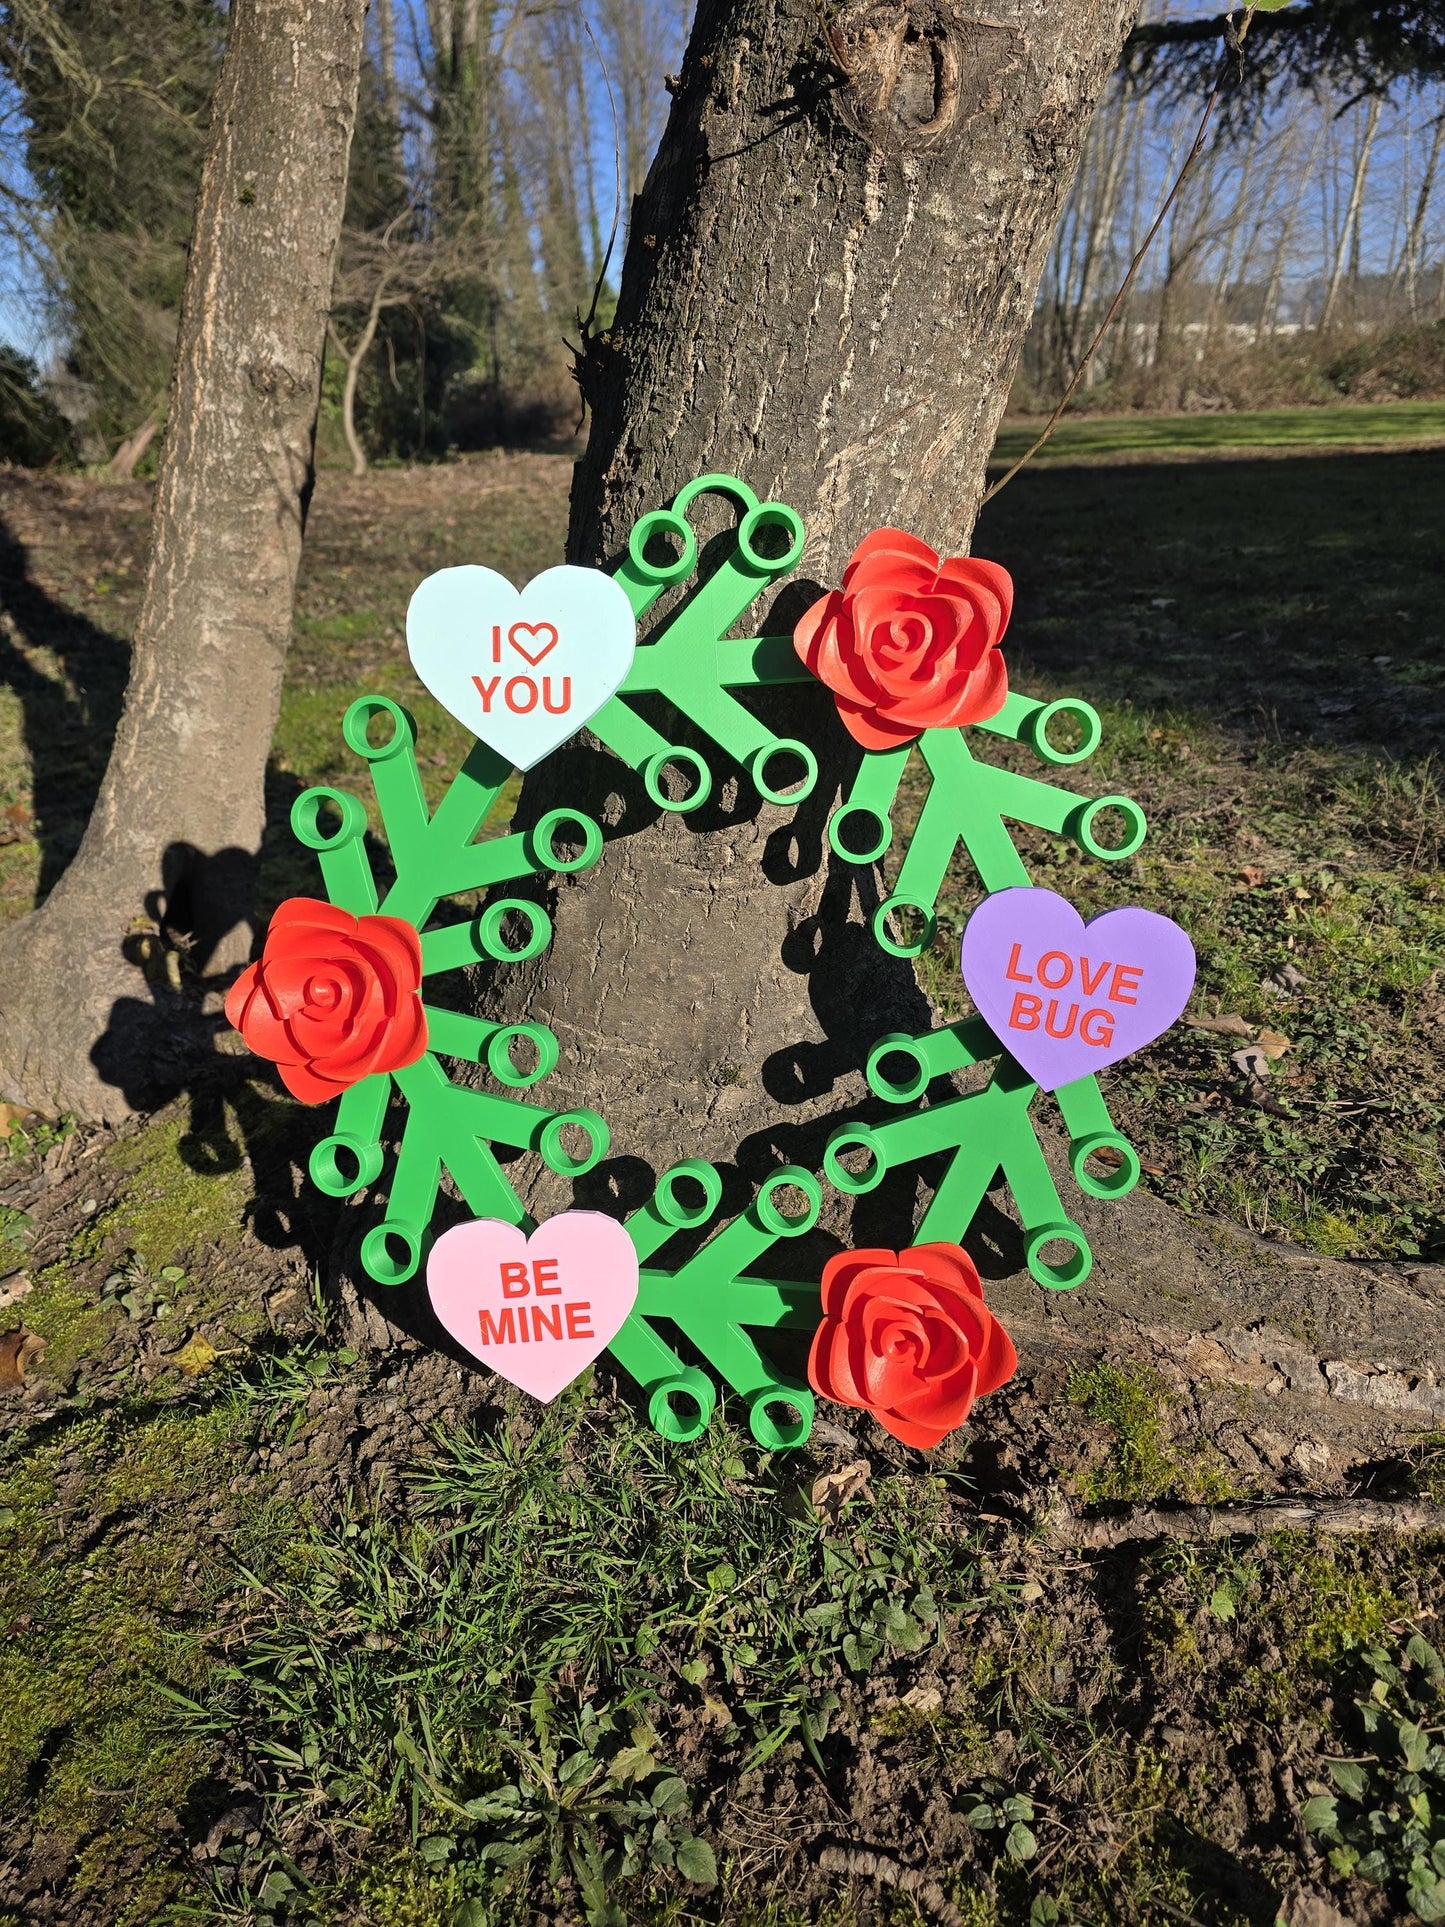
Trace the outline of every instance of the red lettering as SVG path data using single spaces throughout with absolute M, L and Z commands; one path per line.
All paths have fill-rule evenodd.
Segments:
M 1005 975 L 1008 980 L 1025 983 L 1031 983 L 1035 980 L 1030 974 L 1020 972 L 1017 967 L 1020 961 L 1021 943 L 1015 942 L 1012 948 Z
M 595 1335 L 590 1324 L 590 1301 L 584 1302 L 567 1302 L 565 1306 L 566 1329 L 568 1338 L 593 1338 Z
M 528 1268 L 525 1262 L 503 1262 L 500 1267 L 500 1279 L 503 1296 L 509 1299 L 525 1297 L 529 1291 Z
M 1008 1027 L 1023 1030 L 1036 1030 L 1039 1025 L 1040 1014 L 1042 1010 L 1042 998 L 1020 990 L 1015 996 L 1008 1020 Z
M 540 1342 L 545 1331 L 550 1337 L 558 1339 L 562 1337 L 562 1306 L 545 1308 L 535 1304 L 531 1307 L 533 1339 Z
M 516 714 L 528 714 L 535 708 L 538 700 L 537 684 L 528 676 L 516 676 L 507 681 L 504 691 L 504 699 L 508 709 Z M 528 699 L 523 703 L 518 692 L 525 690 Z
M 569 675 L 562 678 L 562 694 L 560 702 L 555 704 L 552 699 L 552 680 L 550 676 L 544 677 L 542 698 L 544 711 L 557 716 L 569 712 L 571 700 L 571 679 Z
M 558 1261 L 554 1259 L 541 1259 L 533 1261 L 532 1268 L 535 1294 L 540 1297 L 546 1295 L 560 1295 L 560 1283 L 556 1282 L 558 1275 Z
M 1091 1046 L 1107 1046 L 1112 1042 L 1114 1034 L 1114 1020 L 1111 1012 L 1101 1008 L 1095 1008 L 1086 1012 L 1079 1026 L 1079 1035 L 1082 1041 Z
M 1063 952 L 1053 951 L 1043 955 L 1036 966 L 1038 981 L 1048 988 L 1053 989 L 1061 988 L 1069 982 L 1073 972 L 1073 960 Z M 1063 974 L 1059 976 L 1049 976 L 1045 967 L 1056 961 L 1063 966 Z
M 477 689 L 481 699 L 484 714 L 490 714 L 490 702 L 501 680 L 500 676 L 495 676 L 488 682 L 484 684 L 481 678 L 474 675 L 472 679 Z
M 1062 1029 L 1056 1028 L 1056 1023 L 1059 1007 L 1059 1000 L 1051 998 L 1044 1026 L 1046 1034 L 1061 1041 L 1071 1036 L 1077 1019 L 1079 1007 L 1076 1002 L 1070 1004 L 1067 1019 Z
M 510 1343 L 514 1341 L 514 1312 L 510 1306 L 501 1312 L 495 1321 L 491 1310 L 484 1308 L 479 1313 L 480 1343 L 484 1345 Z
M 1080 959 L 1080 973 L 1082 989 L 1087 997 L 1095 994 L 1105 975 L 1111 967 L 1108 961 L 1101 963 L 1091 978 L 1086 957 Z
M 499 624 L 494 624 L 492 628 L 492 659 L 494 663 L 501 663 L 501 629 Z
M 1144 968 L 1119 965 L 1115 968 L 1110 988 L 1107 994 L 1110 1000 L 1133 1005 L 1137 1004 L 1137 997 L 1126 992 L 1138 991 Z

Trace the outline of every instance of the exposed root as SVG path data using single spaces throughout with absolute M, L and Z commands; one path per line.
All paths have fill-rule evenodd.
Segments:
M 1445 1536 L 1445 1506 L 1420 1502 L 1353 1500 L 1273 1500 L 1250 1504 L 1164 1508 L 1138 1508 L 1122 1515 L 1081 1521 L 1065 1506 L 1057 1506 L 1049 1515 L 1045 1537 L 1055 1546 L 1077 1550 L 1106 1550 L 1126 1544 L 1158 1540 L 1203 1541 L 1235 1537 L 1256 1537 L 1283 1530 L 1306 1530 L 1333 1534 L 1438 1532 Z
M 825 1871 L 869 1878 L 909 1894 L 944 1927 L 964 1927 L 962 1916 L 934 1881 L 924 1872 L 907 1867 L 891 1856 L 866 1849 L 828 1845 L 818 1853 L 817 1864 Z

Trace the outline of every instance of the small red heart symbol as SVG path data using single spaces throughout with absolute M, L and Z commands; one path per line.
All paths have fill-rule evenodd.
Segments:
M 558 632 L 553 624 L 547 622 L 533 623 L 516 622 L 508 629 L 508 642 L 531 666 L 536 666 L 558 642 Z M 536 654 L 532 654 L 518 639 L 519 633 L 534 639 L 545 639 Z

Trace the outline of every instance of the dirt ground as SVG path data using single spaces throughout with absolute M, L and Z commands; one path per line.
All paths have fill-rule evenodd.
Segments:
M 1098 783 L 1144 801 L 1154 837 L 1126 887 L 1197 930 L 1203 1019 L 1110 1080 L 1109 1100 L 1146 1161 L 1147 1186 L 1120 1203 L 1080 1200 L 1097 1270 L 1079 1293 L 1043 1295 L 1019 1270 L 1016 1228 L 991 1205 L 970 1240 L 1022 1368 L 958 1439 L 926 1458 L 837 1407 L 801 1453 L 766 1455 L 729 1421 L 689 1448 L 656 1441 L 606 1365 L 544 1415 L 390 1317 L 385 1293 L 357 1288 L 353 1253 L 366 1208 L 327 1202 L 304 1179 L 314 1126 L 252 1060 L 224 1055 L 193 1093 L 119 1135 L 21 1119 L 0 1165 L 0 1922 L 660 1922 L 1275 1923 L 1307 1927 L 1426 1918 L 1445 1792 L 1437 1612 L 1445 1531 L 1440 806 L 1431 760 L 1442 690 L 1439 523 L 1445 452 L 1161 464 L 1151 461 L 1023 476 L 987 513 L 976 544 L 1019 577 L 1015 680 L 1095 700 L 1110 732 Z M 0 479 L 8 697 L 0 721 L 0 904 L 16 914 L 74 849 L 118 697 L 143 552 L 146 489 L 12 475 Z M 321 482 L 273 776 L 278 826 L 298 784 L 348 776 L 336 718 L 358 687 L 412 694 L 399 628 L 407 592 L 427 569 L 467 558 L 523 577 L 559 555 L 566 463 L 513 456 L 462 467 Z M 267 855 L 270 898 L 312 883 L 281 830 Z M 1263 1079 L 1229 1060 L 1265 1028 L 1288 1042 Z M 1070 860 L 1044 840 L 1025 851 L 1036 875 Z

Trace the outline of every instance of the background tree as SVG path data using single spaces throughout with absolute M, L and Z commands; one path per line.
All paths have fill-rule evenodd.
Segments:
M 9 0 L 0 14 L 0 67 L 24 103 L 23 155 L 37 193 L 29 251 L 45 275 L 54 329 L 64 339 L 68 364 L 95 403 L 89 432 L 107 452 L 150 418 L 158 418 L 169 376 L 206 125 L 226 20 L 215 0 Z
M 198 969 L 226 973 L 251 947 L 246 907 L 263 825 L 263 778 L 278 706 L 311 469 L 323 345 L 358 87 L 365 0 L 236 0 L 200 185 L 145 587 L 125 705 L 103 785 L 79 854 L 42 907 L 0 937 L 0 1062 L 6 1087 L 45 1107 L 110 1117 L 150 1098 L 191 1044 L 195 1012 L 178 997 L 153 1004 L 125 948 L 138 920 L 158 920 L 172 937 L 191 944 Z

